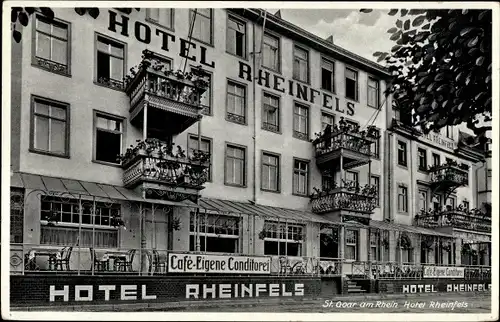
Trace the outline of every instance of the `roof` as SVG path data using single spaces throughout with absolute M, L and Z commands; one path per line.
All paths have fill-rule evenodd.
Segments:
M 375 220 L 370 220 L 370 226 L 380 229 L 385 230 L 400 231 L 404 231 L 408 233 L 413 233 L 425 235 L 432 235 L 444 237 L 453 238 L 453 235 L 447 234 L 442 232 L 421 227 L 401 224 L 391 223 Z
M 176 202 L 164 200 L 152 199 L 143 198 L 138 192 L 118 186 L 72 179 L 67 179 L 41 175 L 18 172 L 13 172 L 11 175 L 11 187 L 29 189 L 37 191 L 41 193 L 48 193 L 67 198 L 85 199 L 96 198 L 96 201 L 102 200 L 107 201 L 116 201 L 120 200 L 124 201 L 141 202 L 145 202 L 155 204 L 192 207 L 193 208 L 199 208 L 196 204 L 191 201 L 187 200 Z

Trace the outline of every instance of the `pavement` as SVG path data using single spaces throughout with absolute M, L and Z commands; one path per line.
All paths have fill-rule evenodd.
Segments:
M 434 312 L 447 313 L 489 313 L 491 309 L 491 292 L 465 292 L 463 293 L 429 293 L 407 294 L 386 294 L 376 293 L 356 295 L 338 295 L 331 298 L 321 297 L 317 298 L 285 299 L 268 298 L 239 300 L 195 301 L 184 301 L 161 303 L 145 303 L 123 304 L 56 306 L 11 308 L 12 311 L 56 311 L 103 312 L 139 312 L 170 311 L 177 312 L 181 311 L 192 312 L 292 312 L 315 313 L 339 312 L 348 313 L 430 313 Z

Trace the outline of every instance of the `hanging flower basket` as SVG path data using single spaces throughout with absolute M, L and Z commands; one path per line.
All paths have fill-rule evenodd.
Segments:
M 179 231 L 182 227 L 180 219 L 181 218 L 175 217 L 172 220 L 172 229 L 176 231 Z
M 259 233 L 259 239 L 264 240 L 267 236 L 267 230 L 263 228 Z

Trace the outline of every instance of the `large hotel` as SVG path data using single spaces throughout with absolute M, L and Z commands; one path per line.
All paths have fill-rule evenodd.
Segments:
M 425 134 L 410 126 L 407 116 L 399 113 L 398 104 L 384 94 L 390 74 L 384 67 L 335 45 L 335 35 L 323 39 L 264 9 L 155 8 L 141 9 L 100 8 L 97 19 L 88 11 L 81 15 L 72 8 L 55 8 L 53 21 L 35 11 L 18 44 L 12 40 L 11 125 L 11 243 L 10 264 L 12 276 L 90 275 L 105 276 L 145 275 L 165 278 L 180 276 L 237 276 L 245 283 L 261 273 L 274 280 L 312 276 L 321 280 L 322 289 L 333 293 L 374 291 L 366 280 L 420 278 L 455 268 L 456 277 L 464 279 L 487 274 L 491 263 L 491 153 L 464 128 L 456 126 Z

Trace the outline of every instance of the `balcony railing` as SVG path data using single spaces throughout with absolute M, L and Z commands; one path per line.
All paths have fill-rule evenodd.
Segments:
M 340 132 L 329 134 L 324 134 L 319 138 L 313 141 L 315 148 L 316 153 L 316 157 L 318 157 L 328 153 L 342 149 L 344 149 L 364 155 L 369 157 L 372 156 L 371 146 L 373 141 L 364 137 L 360 134 L 356 133 Z
M 123 178 L 124 186 L 128 188 L 133 188 L 139 184 L 145 182 L 156 183 L 173 187 L 183 187 L 201 190 L 203 185 L 208 180 L 209 162 L 209 154 L 198 150 L 194 151 L 192 155 L 188 157 L 182 149 L 178 145 L 176 154 L 172 152 L 172 146 L 158 140 L 152 139 L 148 139 L 145 141 L 140 141 L 136 147 L 129 148 L 124 156 L 121 156 L 122 166 L 124 169 Z
M 484 214 L 480 214 L 473 211 L 470 212 L 462 210 L 450 210 L 446 211 L 433 213 L 422 213 L 415 216 L 415 222 L 417 226 L 428 228 L 446 227 L 450 227 L 474 231 L 491 233 L 491 216 Z
M 368 214 L 372 212 L 376 205 L 376 191 L 373 186 L 367 185 L 362 189 L 358 188 L 342 187 L 332 189 L 328 191 L 319 191 L 311 195 L 312 210 L 316 213 L 322 213 L 343 210 Z
M 443 164 L 443 165 L 432 167 L 429 170 L 431 177 L 431 182 L 434 184 L 440 184 L 458 186 L 468 185 L 468 170 L 465 169 L 453 164 Z

